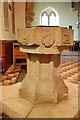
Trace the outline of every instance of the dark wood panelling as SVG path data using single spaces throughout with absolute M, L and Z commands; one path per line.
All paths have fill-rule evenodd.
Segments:
M 12 47 L 13 42 L 12 41 L 4 40 L 5 41 L 0 41 L 0 57 L 2 64 L 2 71 L 5 72 L 13 63 L 13 45 Z

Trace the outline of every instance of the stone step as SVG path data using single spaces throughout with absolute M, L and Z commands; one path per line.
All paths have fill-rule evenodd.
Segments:
M 7 100 L 2 102 L 2 111 L 8 115 L 9 117 L 14 118 L 26 118 L 26 117 L 30 112 L 33 108 L 34 105 L 30 102 L 27 100 L 23 98 L 17 98 L 15 99 Z

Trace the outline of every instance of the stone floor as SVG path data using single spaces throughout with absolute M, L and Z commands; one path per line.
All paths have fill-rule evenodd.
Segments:
M 10 86 L 4 86 L 0 87 L 0 92 L 2 88 L 2 94 L 3 92 L 2 97 L 3 98 L 2 101 L 0 97 L 0 100 L 3 105 L 3 109 L 2 107 L 3 112 L 10 116 L 9 120 L 11 118 L 75 118 L 73 117 L 77 118 L 78 114 L 77 116 L 79 110 L 78 107 L 78 84 L 74 84 L 69 82 L 65 82 L 65 83 L 68 87 L 69 92 L 68 93 L 68 98 L 66 99 L 64 99 L 60 101 L 56 104 L 50 103 L 46 103 L 35 105 L 34 105 L 30 102 L 27 100 L 23 98 L 20 98 L 19 95 L 19 89 L 21 85 L 21 82 L 18 83 Z M 6 118 L 6 116 L 7 115 L 3 114 L 3 117 Z M 0 93 L 1 95 L 1 91 Z

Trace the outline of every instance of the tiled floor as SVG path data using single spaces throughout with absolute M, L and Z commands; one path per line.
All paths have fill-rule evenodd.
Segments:
M 64 80 L 74 83 L 77 83 L 75 84 L 79 83 L 80 79 L 80 74 L 79 76 L 80 72 L 80 65 L 79 67 L 80 63 L 80 53 L 78 52 L 65 52 L 67 53 L 62 53 L 61 60 L 61 75 Z M 14 68 L 13 64 L 1 77 L 0 84 L 1 85 L 5 86 L 14 84 L 21 81 L 25 75 L 26 73 L 26 69 L 21 69 L 19 65 L 17 67 L 17 64 Z
M 78 54 L 78 56 L 76 55 L 62 55 L 61 64 L 61 76 L 64 78 L 62 79 L 73 83 L 79 83 L 80 79 L 80 59 Z
M 9 85 L 15 84 L 17 81 L 17 79 L 19 75 L 21 70 L 20 66 L 15 66 L 14 68 L 13 64 L 1 77 L 0 85 L 6 86 Z

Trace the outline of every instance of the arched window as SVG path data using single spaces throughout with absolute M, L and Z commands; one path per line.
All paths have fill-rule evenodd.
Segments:
M 56 10 L 51 7 L 49 7 L 45 9 L 41 12 L 40 17 L 40 25 L 47 26 L 59 26 L 59 16 Z
M 47 26 L 48 24 L 48 14 L 45 12 L 43 12 L 41 17 L 41 21 L 42 25 L 43 25 Z
M 53 12 L 51 12 L 49 16 L 49 26 L 55 26 L 56 24 L 56 14 Z

